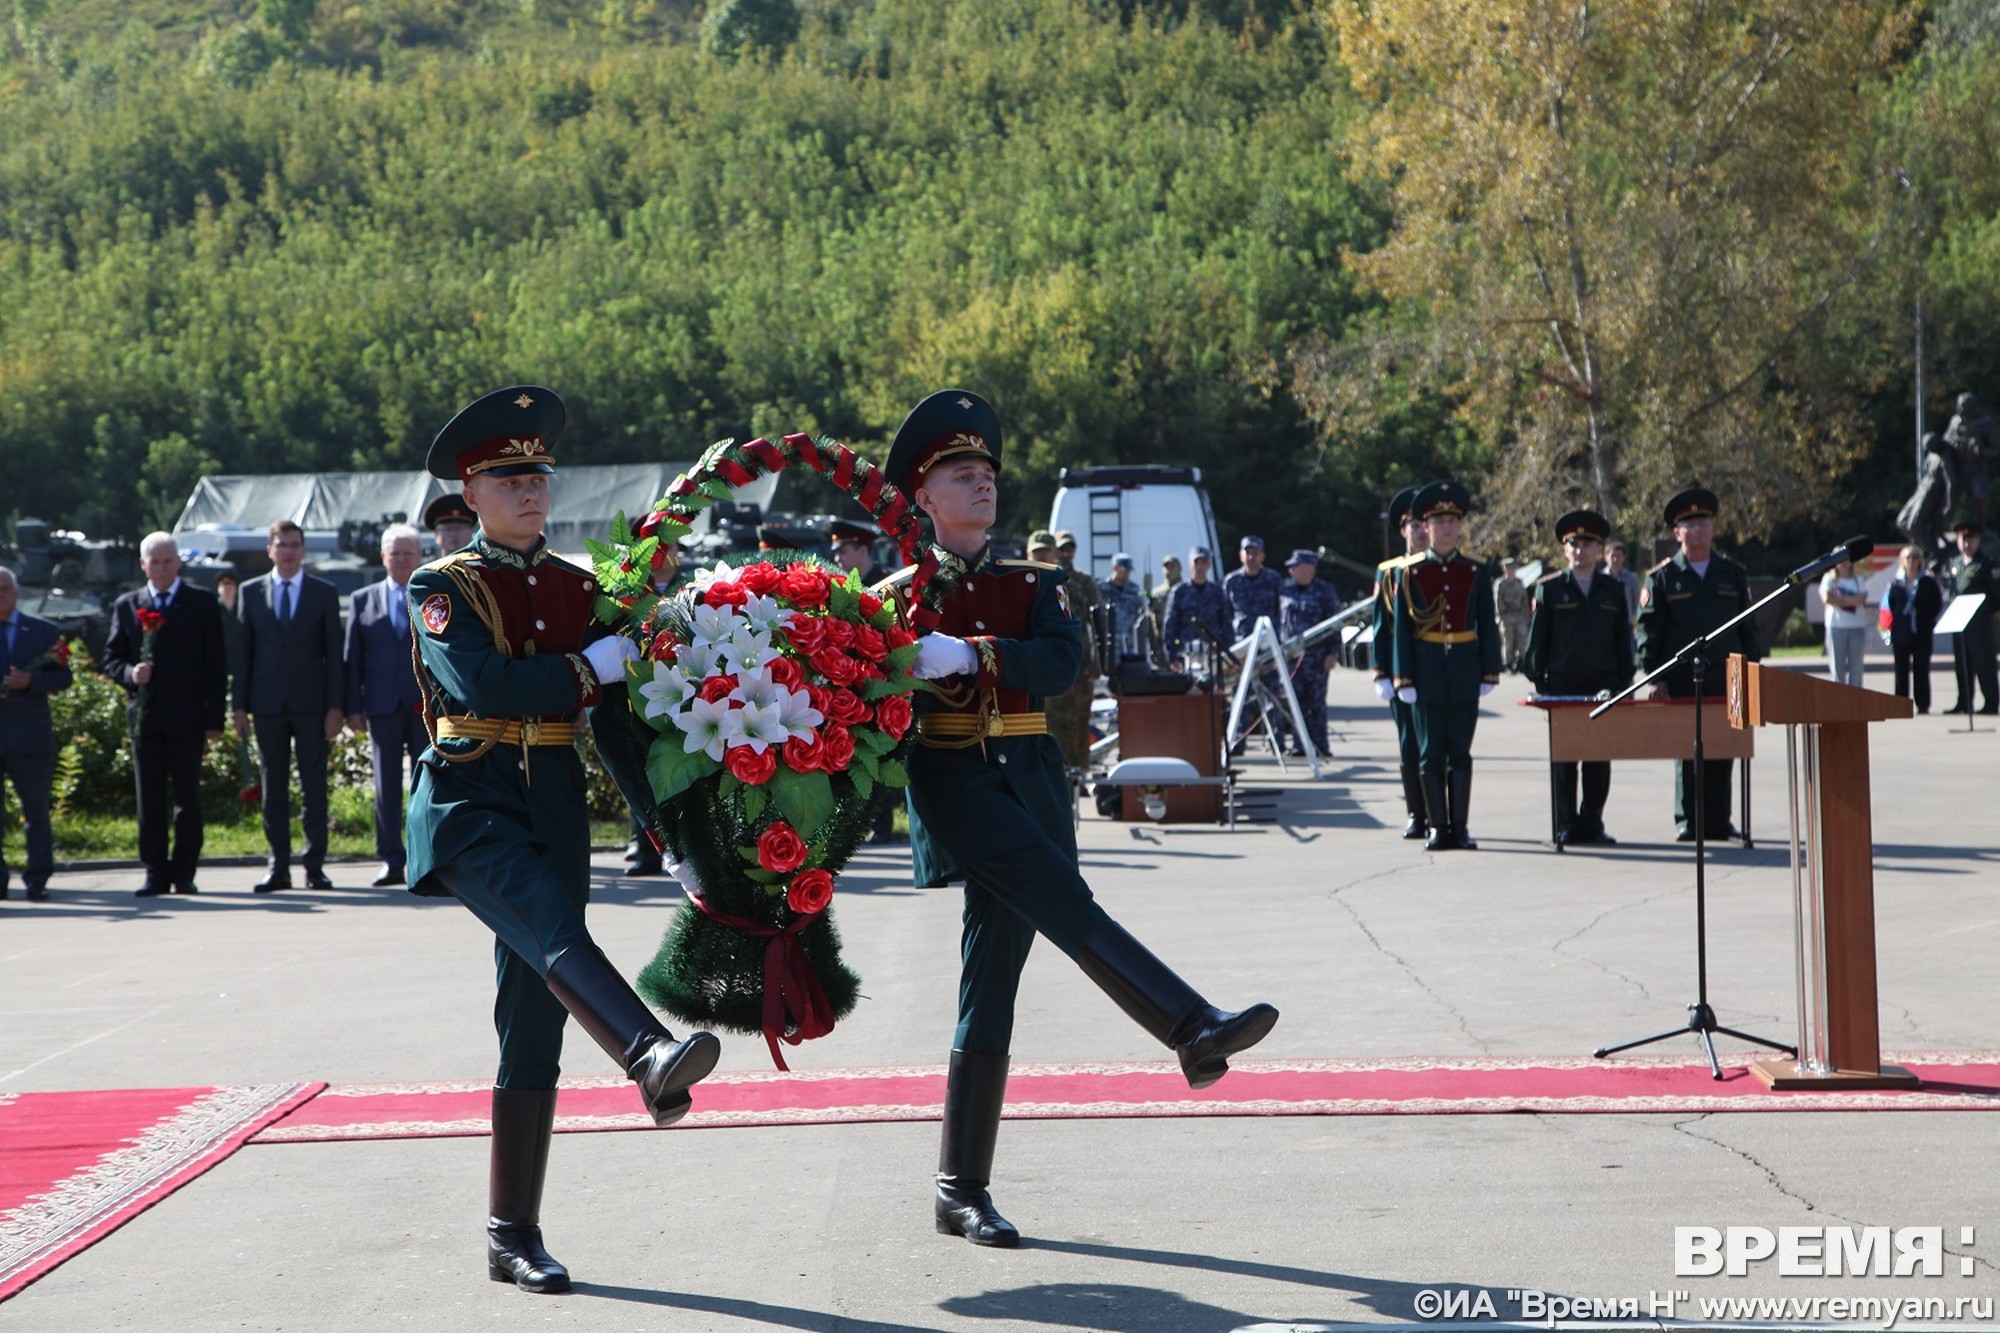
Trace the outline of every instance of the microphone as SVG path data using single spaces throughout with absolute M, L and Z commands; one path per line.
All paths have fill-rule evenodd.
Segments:
M 1857 536 L 1849 539 L 1840 546 L 1792 572 L 1785 579 L 1786 586 L 1795 586 L 1803 582 L 1817 577 L 1843 561 L 1858 561 L 1868 556 L 1875 549 L 1872 540 L 1864 536 Z

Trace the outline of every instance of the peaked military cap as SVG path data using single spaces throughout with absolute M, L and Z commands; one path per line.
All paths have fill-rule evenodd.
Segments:
M 1958 510 L 1951 529 L 1954 533 L 1964 531 L 1983 532 L 1984 525 L 1975 515 L 1974 511 L 1969 507 L 1963 507 Z
M 996 413 L 984 399 L 966 390 L 952 389 L 930 394 L 912 409 L 894 436 L 884 469 L 889 481 L 907 495 L 914 492 L 926 470 L 946 459 L 971 455 L 987 459 L 997 470 L 1001 465 L 1001 429 Z
M 1298 548 L 1293 551 L 1285 563 L 1288 569 L 1301 565 L 1311 565 L 1316 567 L 1319 561 L 1317 552 L 1307 548 Z
M 1421 489 L 1412 501 L 1411 515 L 1420 520 L 1443 516 L 1464 517 L 1472 506 L 1469 492 L 1454 480 L 1441 480 L 1429 484 Z
M 556 471 L 552 450 L 567 418 L 563 403 L 553 391 L 539 386 L 513 386 L 486 394 L 460 410 L 437 435 L 428 452 L 425 469 L 433 476 L 463 481 L 479 476 L 505 476 Z
M 423 527 L 434 530 L 441 522 L 458 521 L 476 525 L 478 519 L 461 493 L 449 493 L 438 496 L 427 504 L 421 515 Z
M 1602 515 L 1587 509 L 1577 509 L 1567 513 L 1557 520 L 1555 530 L 1558 542 L 1565 542 L 1578 533 L 1603 541 L 1609 534 L 1609 523 Z
M 826 533 L 829 544 L 836 545 L 852 543 L 872 544 L 878 534 L 878 530 L 868 525 L 846 520 L 833 520 L 827 524 Z
M 1697 486 L 1685 489 L 1668 501 L 1663 511 L 1668 525 L 1673 526 L 1691 518 L 1714 517 L 1718 507 L 1717 496 L 1708 489 Z
M 1398 529 L 1411 520 L 1411 510 L 1416 497 L 1423 489 L 1423 484 L 1408 486 L 1397 493 L 1389 503 L 1389 517 L 1391 526 Z

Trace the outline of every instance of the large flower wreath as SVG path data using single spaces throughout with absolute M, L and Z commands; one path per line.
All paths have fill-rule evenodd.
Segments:
M 761 475 L 803 461 L 855 498 L 912 559 L 919 530 L 908 503 L 875 467 L 838 443 L 793 435 L 712 446 L 634 528 L 620 515 L 608 543 L 589 543 L 602 589 L 597 615 L 637 639 L 642 656 L 628 668 L 626 707 L 602 706 L 592 722 L 607 766 L 634 809 L 647 813 L 649 832 L 677 861 L 689 895 L 637 985 L 646 998 L 685 1021 L 764 1035 L 778 1069 L 786 1067 L 779 1047 L 826 1034 L 858 997 L 859 977 L 842 962 L 830 907 L 837 876 L 873 823 L 875 808 L 908 782 L 904 762 L 914 738 L 910 692 L 927 687 L 911 675 L 917 637 L 856 576 L 794 552 L 771 552 L 744 566 L 715 565 L 659 597 L 652 583 L 700 511 Z M 925 586 L 918 609 L 928 613 L 943 589 Z

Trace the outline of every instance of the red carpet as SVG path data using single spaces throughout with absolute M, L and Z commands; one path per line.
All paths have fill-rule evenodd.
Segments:
M 231 1155 L 258 1131 L 301 1105 L 325 1087 L 322 1083 L 289 1083 L 249 1087 L 0 1095 L 0 1265 L 0 1301 L 8 1297 Z
M 1679 1059 L 1567 1060 L 1433 1059 L 1238 1061 L 1230 1075 L 1206 1091 L 1190 1092 L 1174 1064 L 1015 1065 L 1009 1082 L 1006 1115 L 1015 1119 L 1213 1116 L 1547 1113 L 1770 1112 L 1813 1110 L 2000 1110 L 2000 1052 L 1952 1052 L 1894 1056 L 1925 1081 L 1919 1091 L 1770 1092 L 1741 1065 L 1725 1066 L 1725 1080 L 1713 1081 L 1706 1066 Z M 716 1074 L 698 1086 L 684 1129 L 937 1119 L 945 1078 L 940 1067 Z M 482 1083 L 335 1085 L 253 1139 L 257 1143 L 485 1134 L 488 1128 L 489 1088 Z M 565 1081 L 558 1107 L 557 1129 L 564 1132 L 652 1128 L 630 1084 L 612 1077 Z

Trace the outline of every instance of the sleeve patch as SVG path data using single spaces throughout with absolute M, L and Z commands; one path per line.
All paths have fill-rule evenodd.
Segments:
M 447 594 L 439 593 L 426 598 L 420 609 L 420 617 L 426 629 L 433 635 L 442 634 L 449 625 L 451 617 L 451 600 Z
M 1057 599 L 1065 618 L 1073 618 L 1067 585 L 1058 585 L 1055 590 Z

